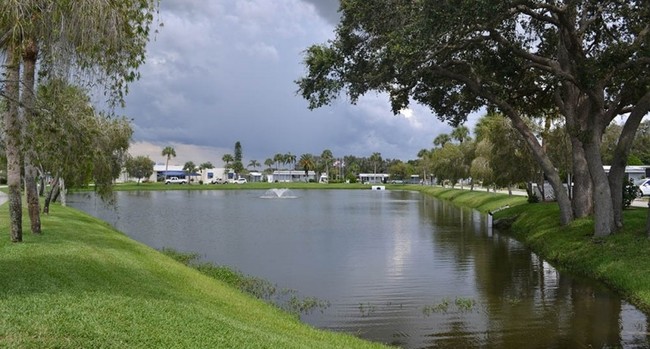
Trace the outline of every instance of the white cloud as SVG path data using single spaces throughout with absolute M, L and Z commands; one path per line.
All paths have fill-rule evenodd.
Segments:
M 256 42 L 251 45 L 247 46 L 243 45 L 238 45 L 238 49 L 257 59 L 262 60 L 276 62 L 279 60 L 279 54 L 277 49 L 272 45 L 267 44 L 262 42 Z

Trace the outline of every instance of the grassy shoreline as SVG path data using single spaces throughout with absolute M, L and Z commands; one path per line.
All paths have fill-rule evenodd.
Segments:
M 298 321 L 296 317 L 186 266 L 159 252 L 133 240 L 101 221 L 74 209 L 54 206 L 50 215 L 42 217 L 44 234 L 40 237 L 25 232 L 23 244 L 10 243 L 8 237 L 8 211 L 7 204 L 0 206 L 0 230 L 3 234 L 0 245 L 0 348 L 272 348 L 383 348 L 381 344 L 366 342 L 350 335 L 315 329 Z

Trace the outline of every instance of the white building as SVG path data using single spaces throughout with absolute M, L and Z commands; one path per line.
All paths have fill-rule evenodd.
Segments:
M 303 182 L 316 181 L 316 175 L 314 171 L 309 171 L 306 175 L 304 170 L 277 170 L 270 174 L 267 178 L 269 183 L 278 182 Z
M 650 178 L 650 166 L 626 166 L 625 171 L 626 176 L 633 181 L 637 181 L 637 180 L 646 178 Z M 612 166 L 603 166 L 604 170 L 608 175 Z
M 198 171 L 194 173 L 188 173 L 183 170 L 183 166 L 177 165 L 171 165 L 167 166 L 164 164 L 156 164 L 154 167 L 154 174 L 147 180 L 151 182 L 162 181 L 166 178 L 171 177 L 186 178 L 191 181 L 198 183 L 200 180 L 204 183 L 209 183 L 215 179 L 221 179 L 226 180 L 228 175 L 226 168 L 219 168 L 205 169 L 202 171 Z
M 370 174 L 366 173 L 361 173 L 357 176 L 360 182 L 365 184 L 366 183 L 374 184 L 381 183 L 385 183 L 388 179 L 390 175 L 388 174 L 379 173 L 375 174 L 371 173 Z

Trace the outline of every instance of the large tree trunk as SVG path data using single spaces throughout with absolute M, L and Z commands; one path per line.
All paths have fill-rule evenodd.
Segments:
M 577 137 L 571 136 L 572 149 L 573 171 L 574 174 L 573 179 L 574 186 L 573 191 L 573 201 L 572 199 L 574 215 L 577 218 L 587 217 L 593 213 L 593 185 L 586 158 L 582 142 L 577 139 Z
M 609 174 L 609 183 L 616 227 L 620 229 L 623 225 L 623 186 L 625 178 L 625 168 L 627 163 L 627 159 L 635 137 L 636 132 L 643 117 L 647 114 L 650 109 L 650 92 L 647 92 L 639 101 L 628 117 L 623 128 L 615 149 L 613 158 Z
M 13 47 L 10 47 L 6 52 L 5 60 L 4 75 L 6 81 L 5 86 L 5 91 L 7 106 L 7 111 L 4 116 L 5 140 L 7 163 L 7 178 L 10 224 L 10 236 L 12 242 L 22 242 L 22 208 L 21 185 L 21 148 L 20 144 L 21 136 L 21 125 L 19 115 L 19 92 L 20 60 Z
M 603 167 L 600 151 L 600 141 L 602 133 L 596 124 L 594 129 L 590 129 L 591 137 L 589 141 L 584 143 L 585 152 L 593 184 L 594 220 L 594 236 L 599 237 L 608 236 L 616 230 L 616 226 L 614 220 L 612 198 L 608 179 Z
M 21 103 L 23 107 L 23 128 L 24 150 L 25 187 L 28 212 L 30 218 L 32 234 L 41 234 L 40 208 L 38 192 L 36 179 L 37 175 L 37 170 L 32 162 L 35 158 L 33 145 L 29 134 L 31 125 L 35 117 L 35 98 L 34 94 L 36 62 L 38 51 L 35 42 L 30 40 L 29 44 L 27 44 L 23 53 L 23 90 L 21 96 Z

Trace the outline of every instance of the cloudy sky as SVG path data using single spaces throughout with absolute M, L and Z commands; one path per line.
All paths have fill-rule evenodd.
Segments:
M 398 116 L 392 115 L 386 96 L 372 94 L 364 97 L 355 105 L 350 105 L 344 96 L 332 106 L 309 111 L 305 100 L 296 94 L 297 86 L 293 82 L 304 74 L 303 51 L 308 47 L 334 38 L 333 31 L 338 20 L 338 0 L 239 0 L 217 1 L 193 0 L 162 0 L 160 18 L 164 25 L 149 45 L 146 65 L 141 68 L 142 79 L 131 85 L 124 114 L 134 120 L 134 142 L 131 155 L 149 155 L 156 163 L 165 161 L 160 154 L 163 147 L 170 145 L 176 149 L 177 156 L 172 162 L 180 165 L 189 160 L 199 163 L 209 161 L 219 167 L 224 153 L 233 153 L 235 142 L 241 141 L 245 164 L 254 159 L 262 163 L 276 153 L 300 155 L 306 153 L 320 155 L 324 149 L 330 149 L 336 157 L 347 155 L 368 156 L 374 152 L 380 152 L 383 158 L 414 159 L 419 149 L 431 147 L 436 135 L 452 131 L 449 126 L 441 122 L 425 108 L 415 105 Z

